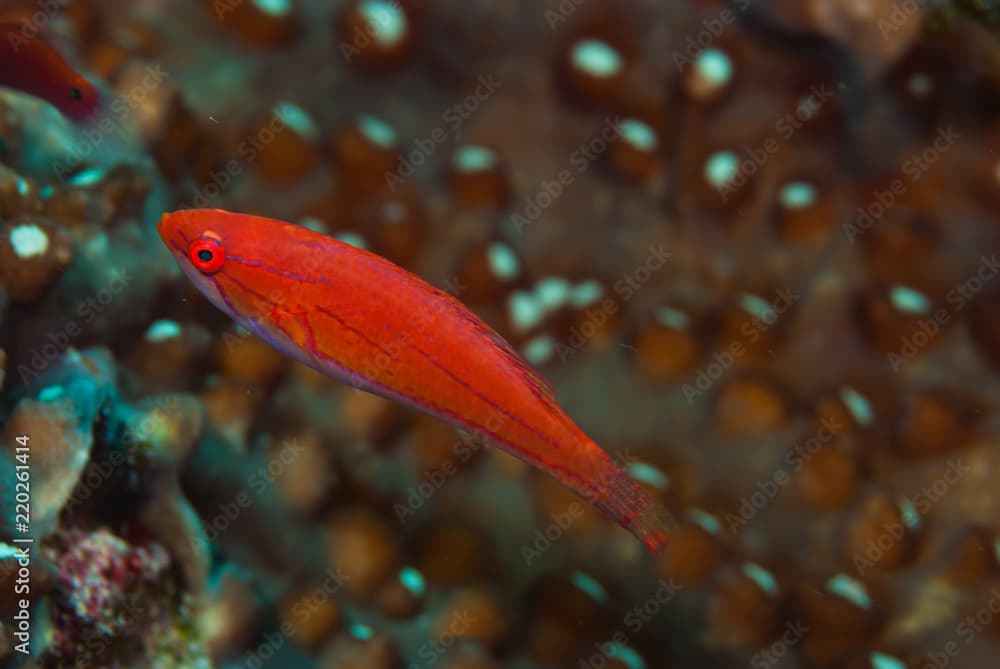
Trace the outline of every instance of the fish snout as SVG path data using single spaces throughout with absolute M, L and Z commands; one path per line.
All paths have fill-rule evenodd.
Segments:
M 163 241 L 169 245 L 172 238 L 175 237 L 176 231 L 176 224 L 171 213 L 163 213 L 160 218 L 157 224 L 157 230 Z
M 168 214 L 164 213 L 161 216 L 157 224 L 157 228 L 158 232 L 162 239 L 166 240 L 166 232 L 168 228 L 168 224 L 167 220 Z

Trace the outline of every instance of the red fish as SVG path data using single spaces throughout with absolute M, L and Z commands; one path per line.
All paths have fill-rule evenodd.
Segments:
M 453 297 L 381 257 L 297 225 L 266 218 L 218 210 L 202 209 L 163 214 L 158 232 L 186 275 L 213 304 L 283 353 L 334 378 L 441 419 L 545 471 L 641 539 L 651 551 L 658 552 L 667 541 L 668 516 L 621 468 L 574 424 L 557 403 L 549 387 L 503 339 Z
M 19 90 L 48 102 L 61 111 L 65 116 L 78 122 L 90 120 L 95 116 L 100 106 L 101 97 L 100 92 L 94 85 L 72 68 L 48 40 L 38 35 L 30 25 L 18 21 L 0 20 L 0 85 Z

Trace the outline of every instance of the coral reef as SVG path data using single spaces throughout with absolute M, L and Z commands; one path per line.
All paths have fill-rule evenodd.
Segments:
M 52 3 L 12 0 L 0 14 L 51 40 L 107 97 L 99 121 L 78 125 L 22 91 L 0 88 L 0 667 L 407 669 L 758 667 L 777 669 L 969 669 L 995 666 L 1000 646 L 1000 499 L 996 491 L 1000 349 L 1000 51 L 997 2 L 699 0 L 695 1 L 211 0 Z M 656 557 L 585 502 L 523 463 L 423 415 L 324 378 L 226 320 L 181 274 L 155 232 L 160 214 L 187 207 L 216 207 L 285 219 L 381 254 L 467 303 L 551 381 L 565 409 L 644 490 L 678 518 L 670 544 Z

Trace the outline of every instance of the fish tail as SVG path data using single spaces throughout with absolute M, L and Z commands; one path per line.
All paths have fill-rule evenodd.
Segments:
M 672 531 L 678 524 L 668 510 L 645 494 L 636 482 L 624 471 L 612 463 L 613 469 L 609 472 L 610 479 L 601 489 L 600 499 L 595 504 L 646 545 L 654 555 L 660 554 L 667 543 Z
M 676 524 L 670 513 L 663 507 L 654 502 L 650 501 L 646 507 L 633 518 L 630 525 L 624 525 L 631 533 L 644 543 L 654 555 L 659 555 L 667 544 L 671 534 L 671 530 Z

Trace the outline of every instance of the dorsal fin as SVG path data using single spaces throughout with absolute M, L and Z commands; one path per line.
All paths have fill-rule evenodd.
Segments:
M 408 284 L 414 284 L 428 292 L 449 310 L 452 316 L 456 316 L 468 324 L 481 336 L 490 341 L 509 363 L 518 376 L 530 387 L 538 399 L 557 408 L 559 415 L 565 416 L 555 397 L 554 389 L 503 337 L 482 320 L 452 294 L 439 288 L 382 257 L 368 251 L 352 247 L 351 253 L 361 253 L 373 259 L 373 266 Z M 333 240 L 338 245 L 343 244 L 338 240 Z

